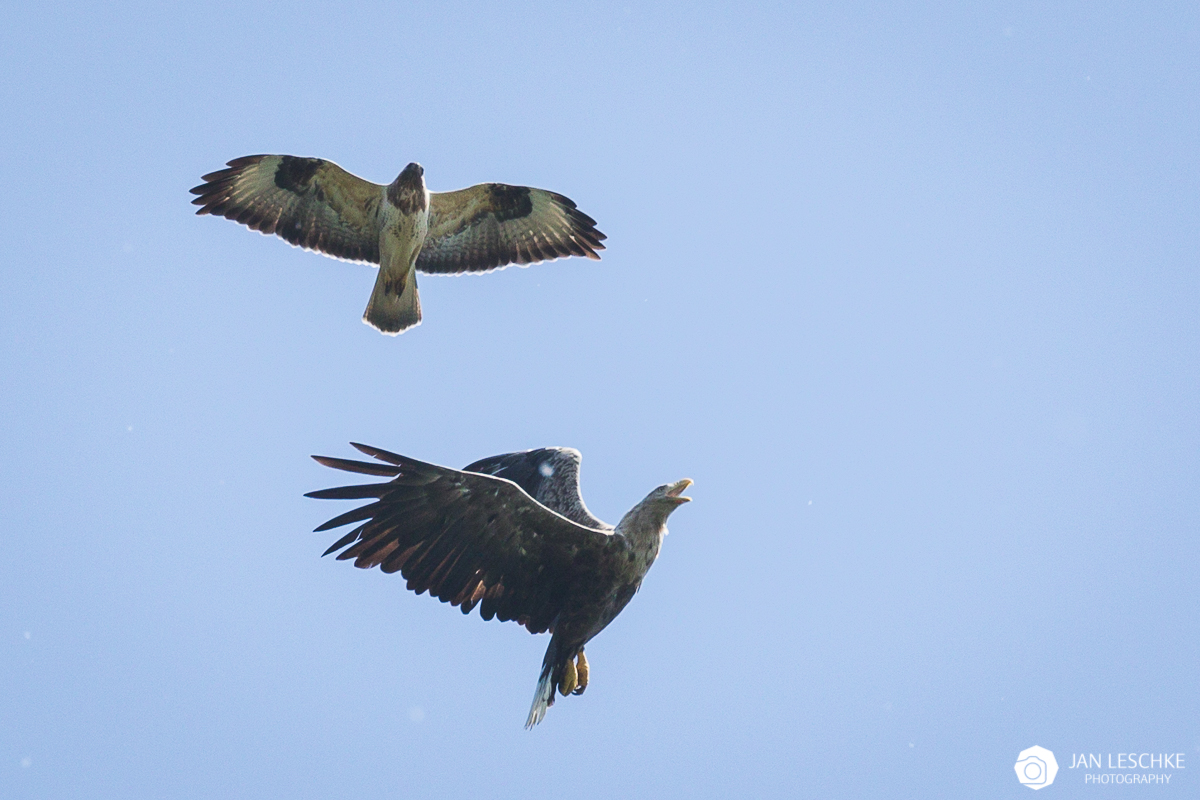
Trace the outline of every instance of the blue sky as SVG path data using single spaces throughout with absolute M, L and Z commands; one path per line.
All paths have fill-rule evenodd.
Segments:
M 702 797 L 1022 796 L 1012 764 L 1035 743 L 1059 755 L 1056 796 L 1093 797 L 1071 753 L 1187 752 L 1189 760 L 1162 795 L 1191 796 L 1200 764 L 1197 530 L 1200 525 L 1200 271 L 1200 16 L 1194 4 L 955 4 L 719 5 L 294 6 L 240 2 L 165 9 L 156 5 L 0 4 L 0 183 L 6 261 L 0 275 L 0 512 L 7 543 L 0 570 L 0 796 L 16 798 L 401 797 L 438 794 Z M 307 455 L 349 455 L 352 439 L 454 467 L 496 453 L 555 444 L 583 451 L 583 493 L 596 515 L 613 522 L 654 486 L 688 476 L 697 482 L 639 596 L 588 649 L 593 674 L 587 695 L 558 702 L 538 730 L 522 730 L 546 640 L 406 593 L 402 580 L 318 557 L 333 538 L 308 531 L 344 506 L 301 497 L 341 480 Z M 416 159 L 434 192 L 490 180 L 539 186 L 570 195 L 609 237 L 602 262 L 573 259 L 481 276 L 421 278 L 424 325 L 392 339 L 359 322 L 375 271 L 304 252 L 222 220 L 193 217 L 188 188 L 232 157 L 261 152 L 321 156 L 380 183 Z

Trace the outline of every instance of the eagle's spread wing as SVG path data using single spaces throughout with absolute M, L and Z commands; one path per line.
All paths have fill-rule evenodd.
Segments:
M 533 498 L 550 509 L 586 527 L 608 530 L 612 527 L 593 516 L 587 508 L 581 494 L 579 476 L 581 454 L 573 448 L 549 447 L 489 457 L 465 466 L 464 471 L 494 475 L 514 482 Z
M 201 207 L 196 213 L 220 215 L 267 234 L 276 234 L 294 245 L 350 261 L 379 262 L 379 235 L 376 214 L 383 187 L 355 176 L 330 161 L 284 155 L 253 155 L 230 160 L 227 168 L 202 176 L 205 183 L 192 189 L 192 193 L 199 195 L 192 203 Z
M 601 241 L 607 237 L 595 228 L 595 220 L 577 210 L 575 203 L 562 195 L 535 188 L 488 183 L 456 191 L 431 194 L 428 236 L 416 263 L 417 270 L 429 273 L 453 273 L 486 271 L 511 264 L 526 264 L 573 255 L 599 259 L 597 251 L 605 248 Z
M 357 522 L 363 523 L 332 545 L 325 554 L 340 550 L 338 560 L 354 559 L 356 567 L 367 568 L 379 565 L 384 572 L 401 572 L 413 592 L 430 594 L 469 613 L 478 603 L 484 619 L 516 620 L 535 634 L 551 629 L 569 590 L 597 581 L 627 560 L 628 543 L 623 537 L 579 525 L 533 500 L 516 484 L 506 479 L 431 465 L 373 447 L 353 445 L 383 464 L 314 456 L 320 464 L 348 471 L 394 478 L 389 482 L 337 488 L 308 493 L 309 497 L 325 499 L 371 499 L 375 501 L 330 520 L 315 530 L 322 531 Z

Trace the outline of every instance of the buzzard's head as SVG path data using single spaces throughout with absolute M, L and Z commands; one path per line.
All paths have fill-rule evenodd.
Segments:
M 407 165 L 398 177 L 396 182 L 403 185 L 416 186 L 423 186 L 423 168 L 419 163 L 413 162 Z
M 387 192 L 388 200 L 404 213 L 416 213 L 426 208 L 428 204 L 427 193 L 423 177 L 424 171 L 420 164 L 414 162 L 407 165 L 392 184 L 388 188 Z

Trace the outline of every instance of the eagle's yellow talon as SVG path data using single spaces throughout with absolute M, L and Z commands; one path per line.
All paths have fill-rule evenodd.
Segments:
M 559 689 L 561 694 L 565 696 L 573 692 L 577 685 L 577 674 L 574 662 L 569 660 L 566 663 L 560 683 Z
M 577 679 L 578 685 L 573 691 L 573 694 L 579 695 L 583 693 L 587 687 L 589 675 L 589 665 L 582 649 L 577 655 L 576 664 Z

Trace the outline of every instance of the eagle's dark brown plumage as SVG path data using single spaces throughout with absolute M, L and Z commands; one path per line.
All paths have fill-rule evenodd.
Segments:
M 523 265 L 572 255 L 598 259 L 605 235 L 595 228 L 595 222 L 564 195 L 529 187 L 487 183 L 451 192 L 429 193 L 419 164 L 410 164 L 388 187 L 363 180 L 327 160 L 283 155 L 256 155 L 234 159 L 223 169 L 203 176 L 204 183 L 192 189 L 199 214 L 220 215 L 267 234 L 275 234 L 295 245 L 341 259 L 379 264 L 382 269 L 363 320 L 385 333 L 398 334 L 422 319 L 413 270 L 430 273 L 484 272 L 512 264 Z
M 578 487 L 579 452 L 564 448 L 550 448 L 496 456 L 473 463 L 462 471 L 433 465 L 358 443 L 355 447 L 378 461 L 372 462 L 313 456 L 318 462 L 340 470 L 393 478 L 387 482 L 336 488 L 309 493 L 309 497 L 325 499 L 370 499 L 374 501 L 327 521 L 318 532 L 361 522 L 326 551 L 359 567 L 402 573 L 411 591 L 428 593 L 469 613 L 477 606 L 483 619 L 515 620 L 533 633 L 552 632 L 526 727 L 540 723 L 556 692 L 581 694 L 589 681 L 584 646 L 620 612 L 636 592 L 659 551 L 670 512 L 689 499 L 681 494 L 692 482 L 687 479 L 655 489 L 613 528 L 592 516 L 583 503 Z

